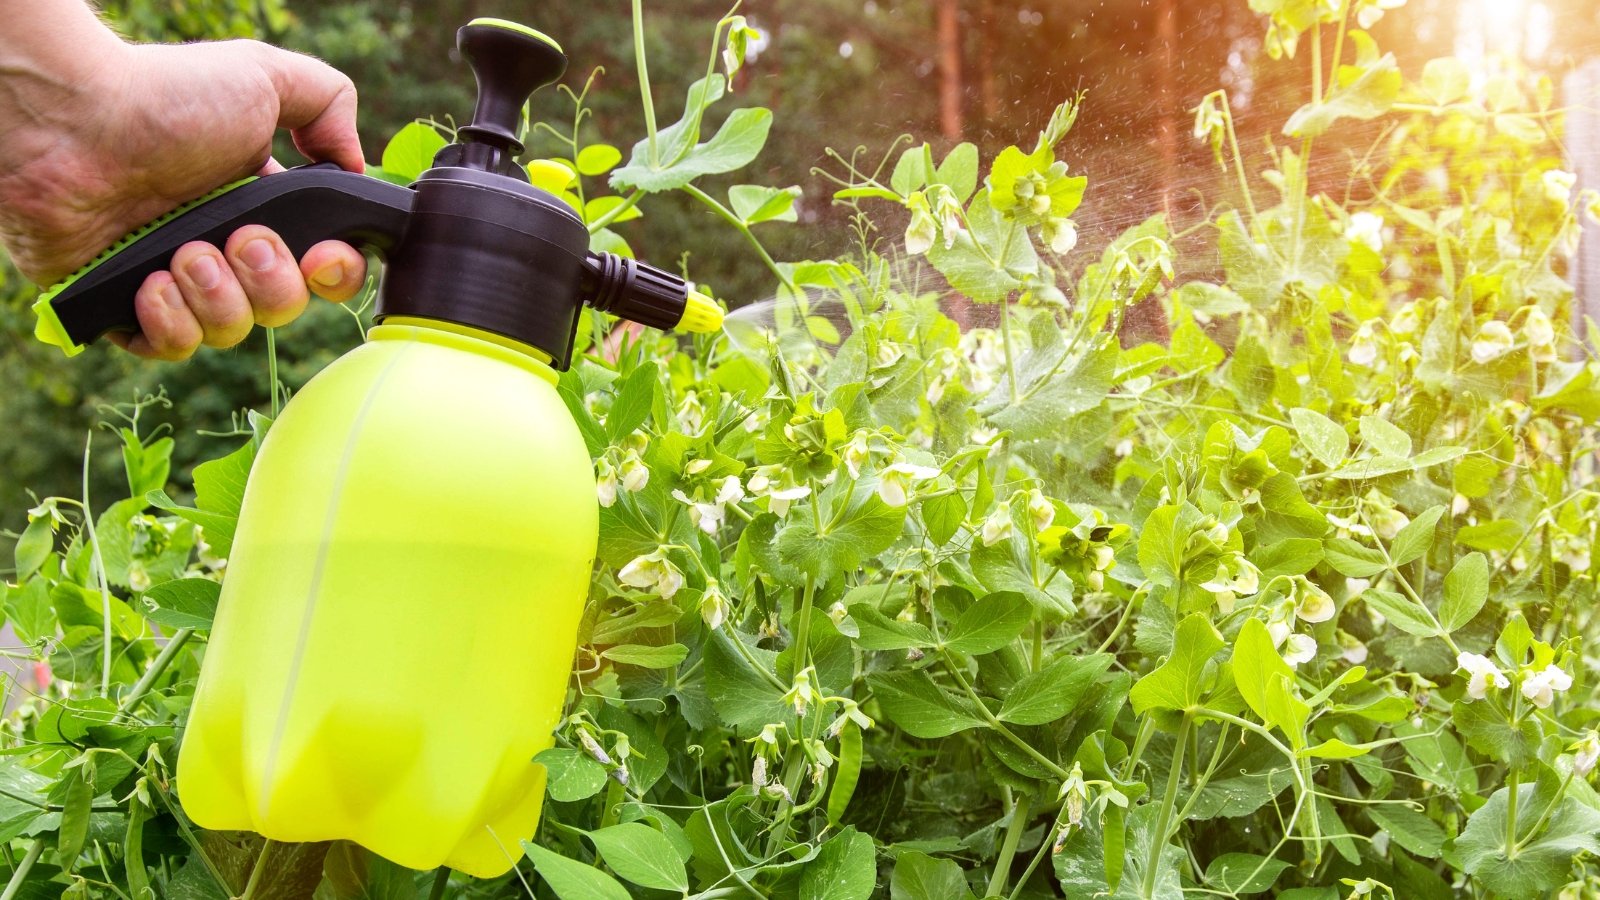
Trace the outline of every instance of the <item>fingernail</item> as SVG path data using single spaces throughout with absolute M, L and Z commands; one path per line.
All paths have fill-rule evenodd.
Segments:
M 265 239 L 252 239 L 242 246 L 239 252 L 240 259 L 253 270 L 259 272 L 265 271 L 271 267 L 276 260 L 276 254 L 271 245 Z
M 214 288 L 221 282 L 221 271 L 212 255 L 207 254 L 199 257 L 186 267 L 186 271 L 191 280 L 203 290 L 209 290 Z
M 165 286 L 160 292 L 161 300 L 171 309 L 176 311 L 185 309 L 186 305 L 183 298 L 180 290 L 176 284 L 172 283 Z
M 344 268 L 342 263 L 335 262 L 321 269 L 314 273 L 311 280 L 313 284 L 323 287 L 335 287 L 342 283 L 344 276 Z

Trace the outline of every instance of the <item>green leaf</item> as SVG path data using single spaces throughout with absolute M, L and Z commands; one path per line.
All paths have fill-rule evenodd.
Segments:
M 914 621 L 906 622 L 890 618 L 869 603 L 856 603 L 849 607 L 850 616 L 857 624 L 860 633 L 853 643 L 865 650 L 900 650 L 912 648 L 926 648 L 934 646 L 937 642 L 933 634 L 926 626 Z
M 661 373 L 653 362 L 645 362 L 633 370 L 622 382 L 605 422 L 608 437 L 614 443 L 630 434 L 644 423 L 650 412 L 660 388 Z
M 930 540 L 936 545 L 943 545 L 949 542 L 956 534 L 965 520 L 968 510 L 967 503 L 958 491 L 952 493 L 931 497 L 921 502 L 920 507 L 922 518 Z
M 162 491 L 154 489 L 145 495 L 146 502 L 159 509 L 173 513 L 201 528 L 205 539 L 214 555 L 225 558 L 231 554 L 232 543 L 238 520 L 236 516 L 180 506 Z
M 45 515 L 31 521 L 16 542 L 14 554 L 14 559 L 19 581 L 27 579 L 37 572 L 51 552 L 54 540 L 50 516 Z
M 1217 857 L 1206 867 L 1205 881 L 1213 888 L 1229 894 L 1245 894 L 1260 893 L 1269 890 L 1282 872 L 1289 867 L 1289 863 L 1275 858 L 1246 853 L 1226 853 Z
M 642 823 L 635 822 L 611 826 L 586 833 L 607 866 L 619 876 L 640 886 L 683 892 L 688 890 L 688 877 L 683 861 L 670 841 L 659 831 Z
M 197 507 L 203 511 L 238 518 L 250 470 L 256 454 L 256 444 L 252 440 L 226 456 L 199 464 L 194 468 L 193 475 Z
M 563 802 L 572 802 L 594 796 L 605 785 L 607 774 L 604 767 L 586 754 L 570 748 L 552 747 L 537 754 L 532 761 L 546 767 L 546 790 L 553 799 Z
M 1438 613 L 1440 623 L 1446 632 L 1454 632 L 1473 619 L 1486 602 L 1489 585 L 1489 569 L 1486 557 L 1480 552 L 1473 552 L 1458 560 L 1444 579 L 1443 598 Z
M 1514 857 L 1504 853 L 1510 788 L 1500 788 L 1469 818 L 1466 827 L 1453 843 L 1461 868 L 1481 885 L 1506 900 L 1533 900 L 1566 883 L 1574 858 L 1583 853 L 1600 854 L 1600 811 L 1584 804 L 1573 796 L 1563 796 L 1542 829 L 1530 839 L 1524 834 Z M 1530 820 L 1535 814 L 1535 785 L 1519 785 L 1519 808 L 1528 810 Z
M 1019 593 L 1006 591 L 989 594 L 971 605 L 962 613 L 945 638 L 945 645 L 954 651 L 974 655 L 991 653 L 1013 642 L 1032 619 L 1034 606 Z
M 606 195 L 588 199 L 583 206 L 582 215 L 585 223 L 593 223 L 612 215 L 614 211 L 627 204 L 627 199 L 617 195 Z M 591 250 L 612 250 L 610 246 L 599 246 L 601 240 L 613 240 L 619 242 L 625 248 L 627 243 L 608 228 L 603 228 L 601 232 L 591 237 Z M 640 219 L 644 214 L 636 203 L 617 213 L 609 220 L 610 225 Z M 600 235 L 610 235 L 604 239 Z
M 1288 538 L 1260 549 L 1251 555 L 1251 561 L 1260 569 L 1263 580 L 1279 576 L 1291 576 L 1305 574 L 1317 566 L 1324 558 L 1323 542 L 1313 538 Z
M 626 644 L 608 648 L 600 654 L 605 658 L 619 663 L 650 669 L 670 669 L 681 663 L 688 656 L 688 648 L 679 642 L 665 645 L 652 645 Z
M 1471 82 L 1471 72 L 1463 61 L 1454 57 L 1444 57 L 1431 60 L 1425 64 L 1419 86 L 1420 90 L 1434 105 L 1443 106 L 1451 104 L 1467 96 Z
M 1130 699 L 1135 711 L 1142 714 L 1150 710 L 1173 711 L 1187 710 L 1198 702 L 1206 687 L 1206 665 L 1224 645 L 1223 638 L 1205 616 L 1197 613 L 1187 617 L 1179 623 L 1171 653 L 1163 664 L 1139 680 L 1132 688 Z
M 781 188 L 751 185 L 736 185 L 729 189 L 730 206 L 738 218 L 747 226 L 769 221 L 793 222 L 797 220 L 796 201 L 802 194 L 802 189 L 797 186 Z
M 1325 101 L 1306 104 L 1291 114 L 1282 132 L 1289 137 L 1318 137 L 1340 119 L 1351 118 L 1365 120 L 1375 118 L 1389 111 L 1398 97 L 1402 84 L 1402 76 L 1391 53 L 1367 66 L 1340 66 L 1335 76 L 1335 85 Z
M 732 172 L 745 166 L 759 154 L 765 143 L 772 123 L 772 112 L 764 108 L 751 107 L 734 110 L 711 140 L 696 146 L 675 162 L 666 159 L 654 164 L 649 162 L 649 141 L 642 139 L 635 147 L 628 165 L 611 172 L 611 185 L 618 189 L 638 189 L 653 193 L 680 188 L 705 175 Z
M 904 197 L 926 186 L 931 175 L 928 168 L 929 149 L 926 143 L 909 147 L 903 151 L 891 174 L 890 185 L 899 197 Z
M 578 154 L 575 163 L 578 172 L 585 176 L 599 176 L 611 170 L 622 160 L 622 154 L 616 147 L 606 144 L 593 144 L 584 147 Z
M 912 736 L 925 739 L 941 738 L 964 730 L 985 726 L 985 721 L 967 698 L 954 695 L 938 686 L 925 671 L 896 671 L 869 676 L 867 681 L 886 716 Z
M 768 674 L 776 671 L 777 653 L 756 646 L 735 629 L 726 626 L 713 632 L 705 646 L 704 667 L 707 692 L 719 718 L 731 727 L 743 730 L 760 728 L 770 722 L 782 721 L 790 715 L 782 699 L 784 690 L 777 687 L 762 670 L 755 669 L 744 657 L 749 656 Z M 743 651 L 734 646 L 733 641 L 740 641 Z
M 1266 626 L 1260 619 L 1250 618 L 1244 623 L 1236 640 L 1231 664 L 1236 687 L 1250 709 L 1265 722 L 1278 728 L 1294 741 L 1303 740 L 1302 727 L 1310 708 L 1302 701 L 1287 693 L 1280 685 L 1293 684 L 1293 672 L 1276 649 Z
M 778 535 L 779 558 L 785 563 L 816 578 L 819 584 L 831 581 L 842 573 L 855 570 L 866 560 L 889 548 L 903 532 L 906 508 L 886 505 L 874 492 L 857 501 L 838 526 L 818 534 L 810 517 L 794 517 Z
M 799 892 L 800 900 L 868 900 L 875 888 L 877 871 L 874 842 L 870 836 L 849 827 L 826 842 L 813 860 L 803 867 Z
M 1303 758 L 1352 759 L 1366 755 L 1380 745 L 1372 744 L 1350 744 L 1341 739 L 1334 738 L 1313 746 L 1307 747 L 1299 751 L 1298 755 Z
M 630 894 L 618 881 L 596 868 L 567 858 L 525 840 L 521 845 L 537 871 L 560 900 L 630 900 Z
M 1425 611 L 1409 598 L 1392 591 L 1370 588 L 1362 593 L 1361 598 L 1369 606 L 1381 613 L 1390 624 L 1406 633 L 1422 637 L 1431 637 L 1438 634 L 1438 630 Z
M 1514 724 L 1508 717 L 1507 711 L 1498 702 L 1491 700 L 1472 700 L 1464 698 L 1451 705 L 1451 720 L 1460 736 L 1469 745 L 1492 759 L 1520 769 L 1535 758 L 1541 738 L 1539 727 L 1531 715 Z
M 1290 418 L 1301 441 L 1314 458 L 1327 468 L 1335 468 L 1345 460 L 1349 449 L 1349 438 L 1344 429 L 1328 417 L 1309 409 L 1295 408 L 1289 411 Z
M 5 597 L 5 609 L 6 617 L 22 639 L 31 644 L 54 635 L 56 630 L 56 613 L 50 597 L 49 584 L 42 576 L 28 581 L 20 587 L 7 590 Z
M 1366 415 L 1359 419 L 1359 428 L 1363 442 L 1379 456 L 1404 458 L 1412 454 L 1412 440 L 1403 430 L 1378 416 Z
M 907 851 L 897 857 L 890 884 L 890 900 L 965 900 L 972 897 L 961 866 L 952 860 L 937 859 L 917 851 Z
M 1396 536 L 1390 548 L 1390 556 L 1394 566 L 1405 565 L 1425 555 L 1433 541 L 1437 523 L 1446 509 L 1441 505 L 1428 509 L 1409 522 Z
M 217 582 L 205 578 L 191 577 L 172 580 L 155 586 L 144 592 L 141 598 L 145 617 L 164 628 L 210 630 L 216 614 L 221 587 Z
M 1327 541 L 1325 545 L 1325 557 L 1328 564 L 1341 574 L 1351 577 L 1369 577 L 1384 571 L 1389 567 L 1381 551 L 1360 544 L 1348 539 L 1335 538 Z
M 1203 518 L 1203 514 L 1191 504 L 1159 506 L 1149 514 L 1140 531 L 1138 541 L 1138 559 L 1146 577 L 1154 584 L 1170 587 L 1176 585 L 1179 572 L 1182 568 L 1188 539 Z
M 1428 816 L 1399 803 L 1371 805 L 1367 807 L 1368 814 L 1377 825 L 1387 831 L 1396 843 L 1405 849 L 1424 858 L 1437 858 L 1446 838 L 1444 830 Z
M 964 142 L 951 150 L 937 168 L 931 181 L 949 186 L 960 202 L 965 203 L 970 199 L 977 187 L 979 164 L 979 152 L 976 146 L 969 142 Z
M 1101 675 L 1109 669 L 1113 658 L 1105 653 L 1086 656 L 1062 655 L 1039 671 L 1025 676 L 1008 691 L 997 717 L 1004 721 L 1024 725 L 1042 725 L 1059 720 L 1072 712 Z
M 389 141 L 382 152 L 381 165 L 385 173 L 405 183 L 413 181 L 424 171 L 431 167 L 435 154 L 446 146 L 447 142 L 431 125 L 414 121 L 401 128 Z
M 1333 478 L 1344 480 L 1366 480 L 1404 472 L 1419 470 L 1456 459 L 1467 452 L 1466 447 L 1436 447 L 1409 458 L 1389 457 L 1374 457 L 1354 461 L 1328 475 Z

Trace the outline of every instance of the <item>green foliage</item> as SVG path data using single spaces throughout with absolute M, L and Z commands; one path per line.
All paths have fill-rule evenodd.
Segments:
M 603 533 L 557 745 L 533 760 L 547 771 L 545 818 L 515 877 L 438 884 L 446 896 L 892 898 L 1277 896 L 1295 899 L 1451 896 L 1453 884 L 1485 897 L 1583 896 L 1598 877 L 1594 653 L 1596 593 L 1590 563 L 1600 506 L 1588 482 L 1600 368 L 1579 353 L 1558 260 L 1578 211 L 1549 187 L 1555 126 L 1532 75 L 1506 74 L 1480 91 L 1458 62 L 1434 61 L 1411 83 L 1362 31 L 1263 160 L 1238 156 L 1226 95 L 1207 97 L 1196 124 L 1227 166 L 1209 226 L 1181 235 L 1157 215 L 1090 252 L 1070 218 L 1095 192 L 1063 159 L 1085 98 L 1062 104 L 1035 137 L 988 160 L 974 145 L 894 147 L 875 170 L 844 163 L 833 199 L 853 212 L 859 246 L 841 259 L 779 263 L 763 239 L 798 221 L 799 189 L 702 180 L 745 170 L 765 146 L 773 116 L 751 105 L 723 113 L 752 37 L 740 16 L 716 24 L 706 67 L 674 125 L 592 141 L 590 86 L 569 93 L 571 127 L 538 126 L 554 155 L 529 162 L 530 177 L 580 212 L 597 247 L 628 250 L 626 222 L 683 200 L 716 214 L 771 278 L 779 300 L 716 337 L 631 336 L 592 314 L 559 390 L 595 460 Z M 57 681 L 8 718 L 0 785 L 0 839 L 11 843 L 19 895 L 236 896 L 263 848 L 258 839 L 204 834 L 181 818 L 171 768 L 264 416 L 241 419 L 226 453 L 187 471 L 158 396 L 103 410 L 119 449 L 91 446 L 86 465 L 118 488 L 33 502 L 0 595 L 8 622 Z M 260 891 L 413 898 L 432 881 L 339 843 L 297 883 L 280 863 Z M 1394 128 L 1357 158 L 1373 193 L 1319 194 L 1307 173 L 1332 166 L 1343 124 L 1373 117 Z M 1255 0 L 1276 56 L 1335 27 L 1352 10 L 1299 0 Z M 405 181 L 427 164 L 448 126 L 417 119 L 387 144 L 381 175 Z M 1217 271 L 1178 278 L 1177 256 L 1212 234 Z M 1166 320 L 1154 341 L 1122 330 L 1129 306 L 1142 300 Z

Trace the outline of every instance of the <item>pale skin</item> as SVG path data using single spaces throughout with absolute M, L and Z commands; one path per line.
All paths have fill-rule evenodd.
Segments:
M 74 271 L 121 237 L 171 209 L 228 182 L 253 174 L 269 175 L 283 168 L 270 155 L 275 130 L 287 128 L 301 153 L 360 173 L 365 166 L 355 127 L 356 93 L 348 78 L 315 59 L 250 40 L 178 45 L 135 45 L 124 42 L 105 27 L 81 0 L 0 0 L 0 156 L 0 239 L 24 277 L 48 286 Z M 354 248 L 336 241 L 319 242 L 297 260 L 275 232 L 252 224 L 236 230 L 221 248 L 197 241 L 178 248 L 168 270 L 151 274 L 134 298 L 141 334 L 109 334 L 109 339 L 140 357 L 181 361 L 201 346 L 228 348 L 242 341 L 254 326 L 283 326 L 304 311 L 311 293 L 339 303 L 357 294 L 366 278 L 365 258 Z

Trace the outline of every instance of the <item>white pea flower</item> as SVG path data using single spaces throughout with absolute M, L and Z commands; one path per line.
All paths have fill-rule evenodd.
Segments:
M 845 460 L 845 468 L 850 470 L 850 476 L 857 480 L 861 475 L 861 468 L 872 461 L 872 445 L 870 445 L 866 431 L 858 431 L 845 445 L 842 455 Z
M 1402 7 L 1407 0 L 1366 0 L 1357 12 L 1357 23 L 1362 30 L 1370 30 L 1383 16 L 1386 11 Z M 1339 8 L 1336 3 L 1334 9 Z
M 1312 661 L 1316 657 L 1318 646 L 1314 638 L 1310 635 L 1295 633 L 1288 637 L 1283 653 L 1283 659 L 1290 667 L 1297 667 L 1302 664 Z
M 1367 646 L 1357 638 L 1352 635 L 1341 631 L 1338 636 L 1340 647 L 1341 658 L 1352 665 L 1361 665 L 1367 660 L 1369 653 Z
M 768 492 L 767 496 L 770 502 L 769 510 L 781 518 L 784 517 L 793 501 L 804 498 L 811 493 L 810 486 L 797 485 Z
M 1569 203 L 1572 190 L 1576 182 L 1576 177 L 1574 173 L 1558 169 L 1546 170 L 1542 175 L 1542 187 L 1545 197 L 1553 203 L 1559 204 L 1564 207 Z
M 768 779 L 767 770 L 767 762 L 766 757 L 757 752 L 753 763 L 751 781 L 752 785 L 758 787 L 765 787 Z
M 1267 624 L 1268 633 L 1275 647 L 1281 647 L 1293 633 L 1292 625 L 1288 621 L 1280 619 L 1275 619 Z
M 1134 441 L 1130 438 L 1123 438 L 1114 447 L 1114 455 L 1119 458 L 1127 458 L 1131 455 L 1135 447 Z
M 1513 335 L 1505 322 L 1498 320 L 1491 320 L 1482 324 L 1473 340 L 1471 348 L 1472 359 L 1479 364 L 1486 364 L 1498 358 L 1511 350 L 1515 342 Z
M 677 413 L 686 433 L 693 434 L 700 432 L 704 418 L 704 409 L 697 392 L 688 392 L 678 406 Z
M 1522 695 L 1540 709 L 1548 708 L 1553 702 L 1555 694 L 1570 689 L 1573 683 L 1571 676 L 1556 665 L 1550 664 L 1542 670 L 1524 674 L 1521 687 Z
M 945 250 L 951 249 L 957 238 L 965 233 L 962 206 L 950 189 L 943 189 L 936 192 L 935 211 L 944 240 Z
M 898 343 L 887 340 L 879 340 L 872 368 L 879 369 L 893 367 L 904 355 L 904 348 Z
M 1078 827 L 1082 825 L 1086 804 L 1089 798 L 1088 788 L 1082 776 L 1081 765 L 1075 763 L 1073 768 L 1058 794 L 1058 799 L 1064 800 L 1068 826 Z
M 640 491 L 647 485 L 650 477 L 650 470 L 643 462 L 636 451 L 630 450 L 625 455 L 619 468 L 620 484 L 623 490 L 631 493 Z
M 1376 253 L 1381 252 L 1383 245 L 1383 236 L 1384 220 L 1381 216 L 1368 212 L 1357 212 L 1351 216 L 1344 233 L 1347 241 L 1364 245 Z
M 709 503 L 692 500 L 680 490 L 673 490 L 672 496 L 689 507 L 691 521 L 693 525 L 708 535 L 715 535 L 725 521 L 726 513 L 723 504 L 714 502 Z
M 671 599 L 684 585 L 684 576 L 667 557 L 664 551 L 658 550 L 647 555 L 637 557 L 622 568 L 618 575 L 619 580 L 628 586 L 650 590 L 663 599 Z
M 808 668 L 795 674 L 791 689 L 783 696 L 783 701 L 793 709 L 797 717 L 803 718 L 807 713 L 809 706 L 815 702 L 817 695 L 811 681 L 812 670 Z
M 1450 510 L 1452 517 L 1458 517 L 1464 515 L 1471 509 L 1470 499 L 1461 494 L 1457 493 L 1452 499 Z
M 1056 512 L 1054 506 L 1039 490 L 1035 489 L 1028 493 L 1028 509 L 1032 517 L 1035 531 L 1043 531 L 1051 526 Z
M 602 458 L 596 461 L 596 491 L 599 504 L 603 507 L 608 508 L 615 504 L 619 483 L 616 471 L 607 458 Z
M 1480 654 L 1461 652 L 1457 656 L 1458 669 L 1466 671 L 1469 676 L 1467 687 L 1467 693 L 1470 699 L 1483 699 L 1491 687 L 1503 689 L 1510 687 L 1510 681 L 1489 658 Z
M 1053 253 L 1064 254 L 1074 249 L 1078 241 L 1078 234 L 1075 223 L 1070 219 L 1062 217 L 1055 217 L 1046 220 L 1042 228 L 1042 236 Z
M 980 537 L 984 547 L 991 547 L 1011 537 L 1013 530 L 1013 525 L 1009 509 L 1005 507 L 1001 507 L 988 516 L 981 527 Z
M 1548 346 L 1554 342 L 1555 335 L 1552 321 L 1542 309 L 1536 306 L 1530 306 L 1524 320 L 1522 330 L 1524 336 L 1531 345 L 1539 347 Z
M 1363 323 L 1352 337 L 1352 341 L 1346 357 L 1352 364 L 1369 368 L 1378 358 L 1378 345 L 1369 323 Z
M 708 470 L 715 463 L 710 459 L 701 459 L 697 458 L 690 461 L 686 464 L 684 471 L 686 475 L 692 476 L 700 474 Z
M 1370 515 L 1373 531 L 1380 537 L 1387 541 L 1392 541 L 1405 526 L 1409 524 L 1410 520 L 1408 516 L 1400 510 L 1389 507 L 1380 507 L 1371 510 Z
M 1573 764 L 1575 774 L 1581 778 L 1586 777 L 1595 769 L 1597 761 L 1600 761 L 1600 731 L 1591 729 L 1581 741 L 1573 748 L 1575 753 Z
M 920 191 L 909 197 L 907 205 L 911 212 L 911 217 L 904 236 L 904 246 L 908 255 L 915 256 L 928 252 L 932 247 L 937 236 L 937 225 L 928 207 L 926 198 Z
M 904 507 L 909 499 L 910 490 L 915 483 L 924 481 L 937 477 L 940 470 L 933 467 L 920 466 L 905 462 L 898 462 L 887 467 L 881 474 L 878 489 L 878 493 L 883 502 L 892 507 Z
M 1420 319 L 1418 305 L 1414 300 L 1400 307 L 1390 319 L 1388 330 L 1393 334 L 1406 335 L 1415 333 L 1420 325 Z
M 1238 596 L 1249 596 L 1255 594 L 1259 588 L 1259 569 L 1240 555 L 1234 554 L 1219 563 L 1216 574 L 1212 580 L 1200 585 L 1204 589 L 1212 592 L 1220 609 L 1225 613 L 1231 612 Z M 1112 549 L 1104 545 L 1096 548 L 1097 552 L 1105 551 L 1108 556 L 1114 556 Z
M 703 620 L 709 629 L 715 630 L 720 628 L 724 622 L 729 611 L 729 603 L 716 581 L 710 580 L 699 604 L 699 611 Z
M 716 496 L 716 503 L 724 505 L 741 501 L 745 496 L 745 490 L 738 476 L 729 475 L 720 482 L 718 492 Z
M 142 592 L 148 590 L 152 585 L 152 580 L 143 563 L 136 560 L 129 564 L 127 572 L 127 582 L 129 587 L 136 592 Z
M 1335 615 L 1336 610 L 1334 602 L 1330 595 L 1309 580 L 1301 578 L 1299 596 L 1295 612 L 1300 619 L 1313 624 L 1327 621 Z

